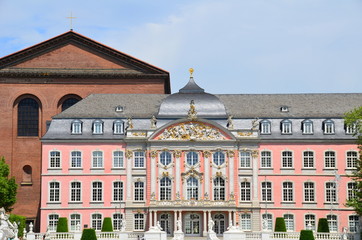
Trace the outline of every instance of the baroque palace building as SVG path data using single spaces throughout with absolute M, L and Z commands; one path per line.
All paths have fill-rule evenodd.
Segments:
M 47 132 L 43 138 L 42 156 L 41 231 L 54 230 L 59 217 L 67 217 L 72 231 L 78 224 L 100 230 L 103 218 L 112 217 L 114 229 L 120 229 L 121 219 L 126 221 L 126 231 L 145 232 L 158 221 L 170 237 L 176 228 L 176 219 L 182 220 L 183 232 L 188 236 L 206 236 L 209 218 L 215 221 L 214 231 L 220 235 L 232 224 L 238 224 L 244 231 L 260 231 L 263 218 L 267 221 L 269 230 L 273 229 L 276 217 L 284 217 L 288 231 L 298 231 L 308 226 L 315 227 L 319 218 L 327 218 L 332 232 L 341 231 L 343 227 L 348 227 L 350 231 L 357 231 L 358 217 L 351 208 L 344 207 L 346 199 L 353 196 L 355 186 L 348 177 L 356 166 L 358 151 L 353 134 L 354 128 L 344 125 L 343 116 L 345 112 L 361 105 L 362 94 L 225 94 L 215 95 L 207 93 L 195 83 L 191 75 L 189 82 L 178 93 L 170 94 L 93 94 L 54 117 Z
M 40 139 L 45 133 L 47 129 L 47 124 L 53 116 L 89 95 L 93 93 L 140 93 L 157 94 L 170 93 L 170 84 L 169 73 L 163 70 L 83 36 L 73 31 L 69 31 L 46 41 L 7 56 L 0 58 L 0 110 L 1 114 L 0 123 L 0 157 L 4 156 L 11 169 L 11 176 L 15 176 L 18 186 L 17 202 L 12 213 L 22 215 L 33 221 L 39 216 L 40 196 L 41 144 Z

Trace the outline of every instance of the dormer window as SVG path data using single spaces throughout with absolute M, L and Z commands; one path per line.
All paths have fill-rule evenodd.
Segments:
M 281 123 L 281 133 L 284 134 L 292 134 L 292 122 L 289 120 L 283 120 Z
M 289 108 L 286 106 L 281 106 L 280 111 L 283 112 L 289 112 Z
M 114 120 L 113 127 L 113 133 L 116 134 L 124 134 L 124 122 L 120 120 L 116 120 L 115 122 Z
M 115 109 L 116 112 L 123 112 L 124 111 L 124 107 L 122 106 L 117 106 Z
M 74 134 L 82 134 L 82 122 L 79 120 L 75 120 L 72 122 L 71 129 L 71 133 Z
M 349 125 L 345 125 L 345 133 L 348 134 L 355 134 L 357 131 L 357 124 L 355 123 Z
M 302 123 L 302 130 L 303 134 L 313 134 L 313 123 L 312 121 L 308 119 L 309 120 L 304 120 Z
M 263 134 L 271 134 L 271 125 L 270 121 L 266 120 L 262 120 L 260 123 L 260 133 Z
M 323 128 L 324 134 L 334 134 L 335 132 L 335 126 L 333 121 L 329 119 L 327 121 L 326 119 L 323 123 L 322 130 Z
M 95 120 L 93 123 L 93 134 L 103 134 L 103 122 L 100 120 Z

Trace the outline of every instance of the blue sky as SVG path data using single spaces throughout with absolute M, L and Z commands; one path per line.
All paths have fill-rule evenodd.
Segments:
M 171 72 L 172 92 L 178 91 L 188 80 L 190 66 L 195 69 L 194 76 L 197 83 L 211 93 L 317 93 L 340 92 L 362 92 L 362 0 L 356 0 L 128 0 L 61 0 L 0 0 L 0 58 L 7 55 L 63 33 L 70 29 L 68 17 L 71 11 L 76 18 L 73 25 L 74 31 Z

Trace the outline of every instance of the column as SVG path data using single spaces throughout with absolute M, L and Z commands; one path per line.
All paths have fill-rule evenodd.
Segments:
M 252 191 L 253 195 L 252 198 L 253 205 L 258 204 L 259 204 L 258 195 L 259 190 L 258 175 L 258 152 L 259 154 L 258 150 L 252 150 L 252 162 L 253 166 L 252 175 Z
M 230 210 L 228 213 L 229 221 L 229 226 L 232 224 L 230 223 L 235 224 L 233 223 L 232 222 L 232 213 Z
M 158 225 L 157 224 L 157 210 L 155 210 L 154 213 L 154 220 L 153 218 L 154 222 L 154 226 Z
M 209 159 L 211 155 L 211 152 L 209 151 L 205 151 L 203 152 L 204 156 L 205 172 L 204 171 L 205 177 L 205 191 L 204 193 L 205 199 L 207 195 L 208 197 L 209 198 L 204 200 L 209 200 L 210 198 L 210 180 L 210 161 Z
M 229 200 L 231 200 L 230 198 L 231 194 L 234 194 L 234 151 L 228 151 L 227 154 L 228 154 L 229 170 Z M 234 199 L 234 196 L 232 196 L 232 199 Z
M 236 225 L 236 216 L 235 213 L 236 215 L 235 211 L 232 211 L 232 220 L 234 225 Z
M 173 232 L 177 231 L 177 212 L 178 211 L 174 210 L 174 225 Z
M 181 164 L 180 159 L 182 152 L 180 150 L 176 150 L 172 153 L 174 153 L 175 163 L 175 182 L 176 196 L 180 196 L 181 198 Z
M 126 151 L 126 156 L 127 160 L 126 165 L 127 183 L 127 190 L 126 201 L 132 201 L 132 170 L 133 164 L 132 166 L 133 151 L 129 150 Z
M 149 229 L 152 225 L 152 217 L 153 211 L 149 211 Z
M 206 236 L 207 234 L 207 218 L 206 211 L 203 211 L 203 236 Z
M 156 164 L 157 151 L 151 151 L 150 155 L 151 157 L 151 177 L 150 175 L 151 183 L 151 196 L 156 196 L 156 180 L 157 176 L 156 174 L 156 170 L 157 162 Z M 150 200 L 154 200 L 156 199 L 152 199 Z

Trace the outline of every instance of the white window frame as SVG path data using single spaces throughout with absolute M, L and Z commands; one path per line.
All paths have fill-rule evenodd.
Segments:
M 242 213 L 244 214 L 240 214 L 240 224 L 241 230 L 246 231 L 251 231 L 251 226 L 252 222 L 251 218 L 251 214 L 247 213 Z
M 337 231 L 338 233 L 338 216 L 334 214 L 328 214 L 326 217 L 327 219 L 330 232 L 336 233 Z
M 338 198 L 337 197 L 337 183 L 332 181 L 330 181 L 325 183 L 325 202 L 328 203 L 337 203 Z
M 195 151 L 191 151 L 186 153 L 186 163 L 190 166 L 194 166 L 199 163 L 199 156 L 198 152 Z
M 304 202 L 316 202 L 316 198 L 315 183 L 310 181 L 308 181 L 303 183 L 303 198 Z
M 136 168 L 145 168 L 146 165 L 145 160 L 146 162 L 145 152 L 143 151 L 134 151 L 133 153 L 134 159 L 134 163 L 133 167 Z
M 261 201 L 264 202 L 272 202 L 273 200 L 273 183 L 269 181 L 265 181 L 261 182 Z M 262 186 L 265 185 L 264 187 Z
M 251 183 L 247 181 L 245 181 L 240 183 L 240 201 L 245 202 L 250 202 L 251 200 Z
M 104 167 L 104 155 L 103 151 L 97 150 L 96 150 L 92 152 L 92 168 L 100 168 L 100 169 Z M 100 155 L 95 155 L 99 153 L 100 153 Z
M 70 230 L 71 232 L 75 232 L 77 230 L 77 226 L 79 222 L 79 226 L 81 226 L 81 221 L 82 217 L 81 214 L 77 213 L 73 213 L 69 215 L 70 223 Z M 77 218 L 78 217 L 80 218 Z
M 60 203 L 61 197 L 61 183 L 57 181 L 52 181 L 48 183 L 49 188 L 48 197 L 48 202 L 56 203 Z M 57 186 L 52 186 L 53 184 L 57 184 Z
M 288 232 L 294 232 L 295 230 L 295 219 L 293 214 L 287 213 L 283 215 L 283 217 L 285 221 L 286 228 Z M 291 217 L 291 218 L 288 217 L 292 216 Z
M 260 164 L 261 168 L 272 168 L 272 152 L 268 150 L 263 150 L 262 152 L 261 150 L 260 157 Z M 268 155 L 270 156 L 265 156 L 265 154 Z
M 113 133 L 116 134 L 124 134 L 124 122 L 121 120 L 115 120 L 113 123 Z
M 186 184 L 186 188 L 187 200 L 192 200 L 190 199 L 198 200 L 199 198 L 199 193 L 200 195 L 199 188 L 199 179 L 198 179 L 195 177 L 191 177 L 187 179 Z M 195 182 L 194 180 L 195 178 Z
M 267 230 L 269 231 L 273 231 L 273 215 L 270 213 L 266 213 L 262 214 L 262 223 L 265 219 L 267 222 Z
M 159 182 L 160 194 L 159 199 L 162 201 L 167 200 L 171 200 L 172 196 L 172 182 L 170 178 L 168 177 L 162 177 Z
M 355 182 L 348 182 L 347 185 L 347 200 L 351 200 L 355 198 L 356 196 L 357 187 L 357 183 Z
M 260 134 L 271 134 L 271 122 L 267 120 L 264 120 L 260 121 Z
M 304 227 L 305 225 L 304 229 L 309 229 L 308 225 L 311 224 L 312 228 L 311 230 L 315 230 L 316 228 L 316 218 L 315 214 L 313 214 L 307 213 L 309 214 L 305 214 L 304 219 Z
M 337 165 L 336 162 L 337 156 L 336 152 L 332 150 L 329 150 L 324 152 L 324 167 L 327 169 L 335 169 Z M 333 154 L 333 155 L 330 154 L 334 153 Z
M 354 232 L 354 233 L 358 232 L 359 228 L 358 230 L 360 222 L 359 218 L 361 218 L 357 215 L 349 215 L 348 218 L 348 222 L 349 232 Z
M 91 215 L 91 228 L 94 229 L 96 230 L 94 231 L 101 231 L 102 225 L 102 223 L 103 217 L 101 213 L 94 213 L 92 214 Z M 96 216 L 98 217 L 95 217 Z
M 289 120 L 282 120 L 281 123 L 281 134 L 291 134 L 293 133 L 292 126 L 292 122 Z
M 82 121 L 78 120 L 74 120 L 71 124 L 71 134 L 82 134 L 82 125 L 83 125 Z
M 54 169 L 60 169 L 61 167 L 61 160 L 62 156 L 61 151 L 57 150 L 51 150 L 49 153 L 49 168 Z M 58 155 L 53 155 L 53 154 L 57 154 Z
M 49 214 L 47 219 L 48 221 L 48 228 L 50 232 L 55 232 L 57 227 L 59 216 L 60 215 L 56 214 L 52 213 L 53 214 Z
M 119 202 L 123 201 L 124 188 L 123 187 L 124 185 L 122 181 L 118 180 L 117 181 L 113 181 L 112 186 L 112 201 L 115 202 Z
M 143 231 L 145 226 L 145 217 L 143 213 L 135 213 L 134 216 L 134 231 Z
M 313 134 L 313 121 L 312 121 L 309 119 L 305 120 L 302 123 L 302 133 L 305 134 Z
M 335 125 L 334 121 L 333 121 L 330 119 L 326 120 L 323 123 L 323 133 L 326 134 L 335 134 Z
M 353 150 L 351 150 L 346 152 L 346 165 L 347 169 L 356 169 L 357 167 L 358 156 L 358 152 Z M 352 156 L 353 155 L 355 156 Z
M 240 163 L 240 168 L 251 168 L 251 152 L 247 151 L 242 151 L 239 153 Z
M 160 163 L 164 166 L 168 166 L 172 161 L 172 154 L 168 151 L 162 151 L 159 155 Z
M 293 182 L 290 181 L 286 181 L 282 183 L 282 200 L 283 198 L 282 202 L 294 202 L 294 186 Z
M 124 151 L 118 150 L 116 150 L 112 152 L 112 167 L 115 168 L 124 168 Z
M 91 195 L 91 202 L 103 202 L 103 182 L 101 181 L 93 181 L 91 187 L 92 192 Z M 95 186 L 96 183 L 99 186 Z
M 213 180 L 213 197 L 214 201 L 225 201 L 226 197 L 226 180 L 221 177 L 215 177 Z
M 69 185 L 70 193 L 70 197 L 69 201 L 72 202 L 81 202 L 82 200 L 82 183 L 79 181 L 71 181 Z M 77 186 L 73 186 L 73 184 L 80 184 Z
M 294 167 L 294 156 L 293 152 L 289 150 L 284 150 L 286 151 L 282 151 L 281 156 L 282 161 L 281 166 L 282 169 L 293 169 Z
M 214 152 L 213 155 L 213 162 L 216 166 L 220 166 L 224 164 L 225 162 L 225 153 L 221 151 L 216 151 L 218 152 Z
M 304 151 L 303 152 L 303 156 L 302 154 L 303 160 L 303 168 L 308 169 L 314 169 L 315 167 L 315 156 L 314 158 L 315 154 L 314 151 L 308 150 Z
M 358 124 L 354 123 L 350 125 L 345 125 L 345 133 L 349 135 L 352 135 L 356 133 L 357 131 L 357 125 Z
M 114 231 L 120 231 L 121 229 L 121 223 L 123 218 L 123 214 L 121 213 L 116 213 L 118 212 L 112 214 L 112 219 L 113 227 Z
M 145 182 L 141 181 L 137 181 L 133 183 L 134 187 L 134 201 L 139 202 L 144 202 L 145 200 Z
M 93 123 L 93 134 L 103 134 L 103 129 L 104 125 L 103 121 L 99 120 L 95 120 Z
M 77 169 L 82 168 L 82 151 L 76 150 L 74 150 L 70 152 L 70 168 L 79 168 Z M 79 153 L 79 156 L 74 155 L 77 153 Z

